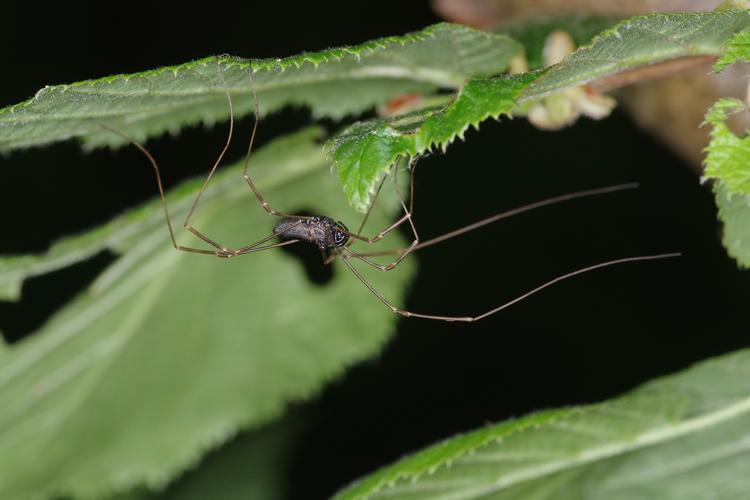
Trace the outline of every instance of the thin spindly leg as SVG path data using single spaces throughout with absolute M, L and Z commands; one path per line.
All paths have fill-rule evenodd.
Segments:
M 240 255 L 281 247 L 297 243 L 301 240 L 292 239 L 269 245 L 258 247 L 253 245 L 237 249 L 235 255 Z
M 355 233 L 349 233 L 350 238 L 370 244 L 376 243 L 389 233 L 408 220 L 416 239 L 418 239 L 414 225 L 412 221 L 412 216 L 414 200 L 414 179 L 417 162 L 420 158 L 417 156 L 410 161 L 410 180 L 409 209 L 405 205 L 398 186 L 396 171 L 394 171 L 394 184 L 396 192 L 399 197 L 400 203 L 404 211 L 404 215 L 395 222 L 379 232 L 375 237 L 368 237 Z
M 231 143 L 233 134 L 234 124 L 233 106 L 231 96 L 224 80 L 223 74 L 219 63 L 217 63 L 219 75 L 222 81 L 227 100 L 229 112 L 229 128 L 227 138 L 225 143 L 205 180 L 201 186 L 184 220 L 183 227 L 200 239 L 214 247 L 221 253 L 231 254 L 232 250 L 216 242 L 199 231 L 190 223 L 191 219 L 199 203 L 202 196 L 215 173 Z M 157 176 L 159 175 L 157 167 Z
M 168 208 L 159 167 L 157 161 L 145 147 L 137 141 L 123 133 L 105 124 L 100 123 L 101 126 L 126 140 L 140 150 L 146 157 L 151 164 L 154 170 L 162 206 L 169 232 L 171 241 L 176 250 L 185 252 L 217 256 L 223 258 L 229 258 L 239 255 L 283 246 L 297 242 L 297 240 L 291 240 L 278 244 L 260 246 L 264 243 L 281 234 L 275 233 L 256 242 L 236 250 L 227 247 L 216 242 L 193 227 L 190 221 L 204 192 L 223 158 L 231 142 L 234 125 L 233 109 L 231 95 L 225 83 L 224 88 L 227 99 L 230 117 L 229 129 L 226 142 L 207 177 L 193 202 L 184 222 L 183 227 L 200 239 L 214 247 L 215 250 L 202 249 L 184 246 L 177 243 Z M 219 75 L 224 83 L 223 74 L 219 66 Z M 287 227 L 284 232 L 292 229 L 296 224 Z
M 355 234 L 361 234 L 372 211 L 388 176 L 386 173 L 381 180 L 374 194 L 366 212 Z M 353 238 L 349 240 L 346 246 L 351 247 L 357 240 Z M 398 163 L 396 162 L 393 169 L 394 173 L 397 167 Z
M 416 159 L 410 164 L 410 180 L 409 207 L 407 208 L 400 190 L 396 176 L 394 174 L 394 182 L 395 190 L 405 214 L 404 216 L 373 238 L 364 238 L 358 235 L 349 234 L 352 236 L 368 243 L 375 243 L 387 233 L 404 222 L 408 221 L 414 238 L 408 247 L 393 261 L 387 264 L 379 264 L 352 250 L 348 247 L 342 247 L 342 252 L 333 255 L 331 259 L 337 255 L 346 258 L 356 258 L 370 266 L 383 271 L 390 271 L 400 264 L 419 244 L 419 236 L 412 218 L 414 199 L 414 180 L 416 165 Z
M 520 295 L 513 299 L 483 313 L 473 316 L 449 316 L 417 313 L 396 307 L 368 282 L 362 274 L 346 259 L 341 259 L 362 283 L 385 305 L 394 313 L 401 316 L 451 322 L 473 322 L 483 319 L 501 311 L 533 295 L 550 286 L 578 275 L 606 267 L 626 263 L 678 257 L 681 253 L 668 253 L 655 255 L 631 257 L 613 260 L 582 268 L 557 277 Z
M 154 170 L 161 203 L 169 233 L 172 244 L 176 250 L 184 252 L 211 255 L 223 258 L 228 258 L 247 253 L 283 246 L 297 242 L 299 240 L 290 240 L 277 244 L 265 246 L 260 246 L 264 243 L 294 228 L 300 221 L 296 224 L 291 225 L 282 232 L 272 234 L 256 242 L 236 250 L 230 249 L 214 243 L 215 250 L 200 249 L 185 246 L 177 244 L 175 233 L 173 228 L 158 164 L 153 156 L 144 146 L 132 138 L 105 124 L 99 124 L 104 128 L 112 132 L 126 140 L 142 152 L 146 157 L 152 166 Z
M 271 207 L 253 181 L 248 172 L 249 164 L 257 129 L 260 119 L 259 101 L 253 80 L 252 69 L 250 69 L 249 75 L 251 83 L 251 91 L 253 96 L 255 109 L 254 120 L 247 152 L 244 163 L 243 173 L 243 177 L 261 205 L 265 212 L 269 215 L 281 217 L 291 217 L 292 215 L 282 212 L 276 210 Z M 293 216 L 303 219 L 310 218 L 306 216 Z
M 570 193 L 550 198 L 505 211 L 471 224 L 419 243 L 411 251 L 419 250 L 436 244 L 482 227 L 506 218 L 539 208 L 571 200 L 629 189 L 633 189 L 638 187 L 638 183 L 627 183 L 623 184 Z M 359 253 L 359 257 L 367 257 L 391 255 L 400 255 L 408 251 L 409 247 Z M 346 255 L 342 255 L 341 258 L 351 258 L 351 256 Z

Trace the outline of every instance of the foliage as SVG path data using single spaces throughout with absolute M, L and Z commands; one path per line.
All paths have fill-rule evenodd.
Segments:
M 739 33 L 728 43 L 724 53 L 718 60 L 715 65 L 715 71 L 721 71 L 738 60 L 750 60 L 750 31 L 743 31 Z
M 464 498 L 522 499 L 559 498 L 645 498 L 678 499 L 715 496 L 735 499 L 748 491 L 750 480 L 743 472 L 750 453 L 750 351 L 745 350 L 699 364 L 681 373 L 653 381 L 617 399 L 593 405 L 538 413 L 455 437 L 412 455 L 361 480 L 338 495 L 340 499 L 369 498 L 449 499 Z
M 391 334 L 395 317 L 338 263 L 334 280 L 323 289 L 309 283 L 299 263 L 282 252 L 265 252 L 228 261 L 175 252 L 171 247 L 158 200 L 133 209 L 98 228 L 57 242 L 46 254 L 0 257 L 0 298 L 18 300 L 24 280 L 108 251 L 118 257 L 86 290 L 22 343 L 0 347 L 0 497 L 149 497 L 145 490 L 164 487 L 207 453 L 240 432 L 280 420 L 290 402 L 308 399 L 352 364 L 376 355 Z M 290 211 L 303 207 L 356 223 L 349 206 L 361 211 L 370 205 L 375 188 L 397 159 L 443 149 L 488 118 L 510 117 L 554 94 L 646 66 L 685 57 L 720 56 L 717 69 L 746 56 L 749 11 L 649 15 L 626 20 L 592 37 L 608 20 L 590 20 L 577 25 L 576 41 L 589 42 L 552 67 L 540 68 L 539 39 L 552 23 L 509 28 L 509 35 L 488 33 L 442 23 L 415 33 L 271 61 L 215 57 L 140 73 L 47 87 L 28 101 L 0 110 L 0 151 L 5 152 L 76 138 L 86 147 L 121 146 L 124 140 L 101 127 L 106 125 L 142 141 L 195 123 L 213 123 L 229 116 L 225 92 L 231 93 L 236 117 L 254 111 L 254 90 L 264 114 L 292 105 L 310 107 L 314 118 L 343 119 L 412 92 L 427 96 L 422 107 L 407 113 L 355 122 L 329 139 L 316 127 L 278 139 L 254 154 L 251 174 L 274 207 Z M 387 495 L 466 497 L 490 494 L 551 499 L 559 488 L 614 498 L 649 495 L 678 499 L 689 488 L 747 491 L 746 477 L 735 468 L 747 456 L 748 352 L 740 352 L 650 384 L 617 400 L 587 407 L 550 410 L 454 438 L 373 474 L 340 494 L 344 497 Z M 717 199 L 725 225 L 725 244 L 743 265 L 749 265 L 747 139 L 733 135 L 725 125 L 727 114 L 744 106 L 739 101 L 719 101 L 706 118 L 713 128 L 705 176 L 717 179 Z M 270 234 L 272 221 L 259 207 L 235 165 L 223 169 L 214 179 L 193 222 L 212 238 L 236 248 Z M 277 464 L 290 437 L 285 423 L 265 434 L 258 430 L 252 451 L 236 453 L 255 464 L 268 457 L 268 482 L 254 485 L 275 492 Z M 387 297 L 399 304 L 414 268 L 411 259 L 387 275 L 365 267 L 361 271 Z M 166 491 L 177 499 L 211 490 L 215 476 L 197 471 Z M 167 193 L 174 221 L 181 221 L 202 181 L 191 181 Z M 503 73 L 525 50 L 533 70 L 511 75 Z M 374 210 L 367 233 L 387 225 L 388 211 Z M 226 472 L 225 455 L 213 466 Z M 341 183 L 326 171 L 335 165 Z M 180 243 L 196 244 L 181 232 Z M 705 465 L 709 459 L 721 461 L 721 467 Z M 394 246 L 405 243 L 393 234 Z
M 510 78 L 504 76 L 469 82 L 452 102 L 439 109 L 429 109 L 408 117 L 406 126 L 402 125 L 403 118 L 357 123 L 329 141 L 328 150 L 354 208 L 364 210 L 377 184 L 397 156 L 422 154 L 437 146 L 443 149 L 457 137 L 461 138 L 469 125 L 477 128 L 484 119 L 509 115 L 517 105 L 527 104 L 555 92 L 647 65 L 682 57 L 721 54 L 723 47 L 738 31 L 750 29 L 750 13 L 746 11 L 649 15 L 626 20 L 605 31 L 558 63 L 546 69 L 534 71 Z
M 158 488 L 239 430 L 278 419 L 288 401 L 308 398 L 351 364 L 376 354 L 390 333 L 395 318 L 341 264 L 332 282 L 322 289 L 309 282 L 297 261 L 277 250 L 239 257 L 232 262 L 172 250 L 159 208 L 152 203 L 120 217 L 118 222 L 60 246 L 70 252 L 61 260 L 70 262 L 97 248 L 113 247 L 121 255 L 92 286 L 26 341 L 0 351 L 0 469 L 6 479 L 0 484 L 0 498 L 21 498 L 33 495 L 99 496 L 143 484 Z M 279 140 L 258 152 L 252 162 L 258 185 L 277 206 L 307 206 L 324 213 L 341 213 L 346 205 L 315 141 L 320 132 L 313 128 Z M 210 197 L 203 201 L 194 223 L 216 239 L 238 247 L 270 233 L 270 220 L 250 195 L 236 165 L 218 175 Z M 413 267 L 408 263 L 387 275 L 371 269 L 361 270 L 386 295 L 397 301 Z M 175 217 L 184 216 L 196 188 L 196 181 L 177 189 L 169 199 Z M 386 226 L 385 214 L 378 213 L 367 227 Z M 335 316 L 326 312 L 329 304 L 338 304 Z M 121 238 L 126 224 L 129 238 Z
M 314 116 L 338 118 L 362 112 L 395 96 L 410 92 L 432 92 L 439 88 L 457 88 L 468 78 L 499 73 L 506 69 L 510 58 L 522 51 L 520 44 L 503 35 L 482 32 L 461 26 L 443 23 L 408 35 L 378 39 L 355 46 L 331 49 L 279 59 L 252 60 L 226 56 L 209 58 L 129 75 L 121 75 L 43 88 L 31 100 L 0 110 L 0 152 L 79 137 L 89 147 L 123 144 L 123 139 L 101 129 L 100 122 L 140 140 L 200 122 L 210 124 L 228 117 L 225 89 L 235 97 L 234 116 L 241 116 L 253 110 L 252 89 L 256 90 L 263 112 L 272 112 L 289 105 L 310 106 Z M 461 58 L 444 58 L 445 53 L 461 54 Z
M 716 102 L 706 114 L 705 123 L 712 127 L 710 143 L 706 150 L 704 180 L 715 180 L 714 190 L 720 218 L 724 224 L 723 242 L 728 252 L 742 268 L 750 268 L 750 138 L 746 133 L 741 137 L 734 134 L 726 123 L 729 116 L 734 113 L 747 112 L 746 104 L 734 98 L 723 98 Z M 738 60 L 750 60 L 749 30 L 738 33 L 728 44 L 726 53 L 716 62 L 715 71 L 721 71 Z
M 573 13 L 562 15 L 540 15 L 513 21 L 509 24 L 502 27 L 499 32 L 519 41 L 524 47 L 528 65 L 533 70 L 544 66 L 543 59 L 543 50 L 546 39 L 552 32 L 561 30 L 569 34 L 573 39 L 577 46 L 587 45 L 596 35 L 617 23 L 616 19 L 580 13 Z

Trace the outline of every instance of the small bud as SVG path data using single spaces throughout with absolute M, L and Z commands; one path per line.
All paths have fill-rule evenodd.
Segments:
M 519 74 L 527 72 L 529 69 L 528 62 L 526 58 L 525 54 L 520 54 L 515 56 L 510 60 L 509 65 L 509 74 Z
M 570 34 L 561 30 L 556 30 L 549 34 L 546 39 L 543 51 L 543 57 L 545 66 L 550 66 L 558 63 L 563 60 L 566 56 L 573 52 L 576 48 L 575 42 Z

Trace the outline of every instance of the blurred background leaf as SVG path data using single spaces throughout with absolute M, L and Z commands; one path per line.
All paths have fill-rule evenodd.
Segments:
M 213 497 L 220 491 L 222 500 L 262 499 L 269 500 L 287 498 L 289 491 L 287 478 L 294 441 L 299 438 L 305 421 L 297 416 L 286 417 L 277 422 L 258 430 L 244 433 L 220 449 L 207 455 L 199 467 L 189 470 L 163 491 L 151 492 L 142 488 L 112 497 L 108 500 L 149 500 L 153 499 L 176 500 L 201 500 Z
M 59 495 L 89 497 L 100 496 L 141 485 L 159 487 L 242 429 L 256 427 L 279 417 L 289 402 L 307 399 L 352 364 L 378 353 L 391 332 L 395 318 L 345 267 L 336 265 L 333 280 L 323 288 L 310 282 L 298 260 L 279 250 L 243 256 L 229 262 L 209 256 L 180 253 L 171 248 L 166 227 L 150 228 L 131 214 L 123 217 L 133 237 L 117 259 L 92 287 L 60 311 L 29 339 L 0 352 L 0 468 L 3 472 L 0 495 L 5 498 Z M 346 202 L 315 141 L 320 132 L 313 129 L 276 141 L 252 161 L 259 185 L 273 205 L 289 211 L 304 209 L 318 213 L 345 214 Z M 270 234 L 274 218 L 267 216 L 242 182 L 240 165 L 225 170 L 216 184 L 222 195 L 207 198 L 196 214 L 194 225 L 227 246 L 240 247 Z M 385 295 L 399 302 L 413 266 L 408 263 L 387 274 L 369 268 L 361 270 Z M 372 216 L 367 231 L 387 225 L 383 211 Z M 183 203 L 175 213 L 178 218 L 186 208 Z M 194 192 L 197 182 L 182 190 Z M 397 235 L 390 244 L 403 245 Z M 106 238 L 106 230 L 93 233 Z

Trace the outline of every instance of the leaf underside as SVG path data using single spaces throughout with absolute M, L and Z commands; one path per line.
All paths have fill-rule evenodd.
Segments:
M 491 116 L 497 118 L 502 114 L 509 113 L 519 95 L 535 77 L 534 72 L 520 75 L 487 79 L 476 79 L 467 83 L 453 102 L 446 107 L 437 111 L 423 111 L 410 115 L 364 122 L 353 125 L 327 143 L 326 150 L 334 162 L 348 198 L 355 209 L 363 211 L 367 208 L 380 179 L 399 156 L 415 156 L 430 150 L 435 146 L 445 148 L 457 136 L 461 138 L 470 125 L 478 127 L 479 123 Z
M 295 414 L 256 431 L 242 434 L 216 452 L 208 455 L 197 468 L 189 471 L 161 492 L 151 492 L 140 489 L 108 500 L 203 500 L 213 498 L 221 491 L 221 500 L 244 500 L 248 499 L 269 500 L 281 500 L 288 497 L 289 484 L 285 474 L 290 457 L 293 455 L 295 440 L 299 438 L 305 422 Z
M 469 81 L 452 102 L 439 109 L 428 109 L 408 117 L 409 126 L 399 128 L 401 117 L 358 123 L 329 140 L 326 150 L 336 166 L 350 202 L 357 210 L 365 210 L 381 176 L 385 174 L 397 157 L 422 154 L 435 148 L 445 149 L 449 143 L 462 136 L 469 126 L 477 128 L 484 119 L 510 115 L 517 105 L 539 99 L 552 93 L 645 66 L 679 58 L 721 55 L 725 44 L 738 32 L 750 29 L 750 11 L 724 11 L 716 12 L 647 15 L 626 20 L 605 31 L 555 65 L 512 77 L 503 76 Z
M 140 140 L 168 131 L 175 134 L 181 127 L 200 122 L 211 124 L 228 116 L 224 87 L 232 92 L 237 117 L 253 111 L 252 86 L 257 90 L 263 112 L 270 112 L 287 105 L 308 105 L 316 116 L 340 117 L 361 112 L 404 93 L 433 93 L 439 88 L 461 88 L 460 99 L 468 79 L 493 76 L 505 70 L 511 58 L 519 54 L 522 46 L 508 36 L 486 33 L 451 24 L 438 24 L 422 31 L 399 37 L 390 37 L 355 46 L 273 60 L 250 60 L 227 57 L 212 58 L 132 75 L 123 75 L 42 89 L 33 100 L 0 111 L 0 152 L 79 136 L 88 147 L 123 144 L 121 138 L 101 130 L 100 121 Z M 656 14 L 628 19 L 605 31 L 555 66 L 530 73 L 523 79 L 527 87 L 515 96 L 514 106 L 567 88 L 647 65 L 684 57 L 719 56 L 736 33 L 750 29 L 750 14 L 746 10 L 696 13 Z M 513 110 L 491 101 L 497 86 L 484 84 L 490 93 L 479 98 L 488 108 L 464 117 L 447 113 L 453 102 L 442 109 L 428 109 L 410 118 L 410 127 L 397 133 L 401 137 L 414 133 L 428 117 L 433 125 L 445 130 L 432 141 L 417 143 L 407 138 L 396 148 L 393 128 L 364 123 L 355 125 L 358 135 L 346 130 L 327 144 L 335 165 L 343 172 L 340 176 L 352 207 L 364 212 L 378 181 L 391 165 L 395 156 L 420 154 L 438 146 L 443 148 L 476 122 L 476 115 L 496 118 Z M 338 157 L 337 150 L 351 140 L 359 143 Z M 499 77 L 508 85 L 515 85 L 516 80 Z M 352 148 L 366 150 L 361 155 L 351 154 Z M 588 37 L 592 28 L 578 30 Z M 458 54 L 446 59 L 445 54 Z
M 226 90 L 234 97 L 234 114 L 238 117 L 253 111 L 252 88 L 256 90 L 263 114 L 289 105 L 308 106 L 316 117 L 340 118 L 347 115 L 360 113 L 405 92 L 432 92 L 439 88 L 457 88 L 468 78 L 497 74 L 505 70 L 510 59 L 522 50 L 520 44 L 503 35 L 483 32 L 459 25 L 441 23 L 411 34 L 384 38 L 354 46 L 337 48 L 280 59 L 253 60 L 227 56 L 211 57 L 179 65 L 128 75 L 119 75 L 71 84 L 46 87 L 26 102 L 0 110 L 0 153 L 77 137 L 89 147 L 124 144 L 121 138 L 102 129 L 98 123 L 104 123 L 139 140 L 168 132 L 175 133 L 184 126 L 200 123 L 210 124 L 228 117 Z M 445 53 L 460 56 L 446 58 Z
M 130 223 L 131 238 L 117 247 L 122 254 L 91 287 L 27 339 L 0 351 L 0 498 L 59 495 L 91 498 L 143 485 L 159 487 L 241 429 L 255 427 L 279 417 L 289 401 L 307 399 L 351 364 L 376 354 L 390 335 L 395 318 L 342 264 L 334 264 L 335 278 L 324 287 L 309 283 L 298 260 L 276 249 L 225 261 L 209 256 L 179 253 L 171 248 L 163 218 L 155 227 L 150 217 L 160 218 L 159 206 L 149 206 L 151 214 L 142 218 L 143 208 L 122 217 Z M 320 131 L 309 130 L 279 141 L 253 158 L 258 186 L 276 208 L 292 211 L 304 206 L 329 215 L 351 213 L 315 141 Z M 195 226 L 227 246 L 240 247 L 269 234 L 276 219 L 266 215 L 248 189 L 236 165 L 219 175 L 194 218 Z M 360 269 L 384 295 L 398 302 L 413 268 L 408 260 L 391 273 Z M 193 181 L 169 198 L 175 220 L 180 220 L 197 185 Z M 387 215 L 375 212 L 366 232 L 386 226 Z M 187 234 L 180 234 L 180 243 L 197 245 Z M 389 243 L 397 248 L 405 243 L 396 235 Z
M 509 24 L 501 26 L 497 31 L 519 41 L 525 47 L 525 53 L 529 67 L 535 69 L 543 67 L 543 50 L 548 35 L 552 32 L 562 30 L 570 35 L 577 46 L 587 45 L 599 33 L 617 23 L 619 19 L 605 17 L 582 13 L 556 14 L 549 15 L 542 14 L 510 20 Z
M 750 477 L 746 473 L 750 455 L 750 350 L 745 350 L 699 364 L 678 374 L 655 380 L 624 396 L 600 404 L 539 413 L 455 437 L 410 456 L 363 479 L 337 495 L 338 499 L 378 498 L 447 500 L 452 499 L 554 499 L 575 498 L 610 499 L 653 498 L 681 500 L 687 498 L 743 498 L 750 489 Z

